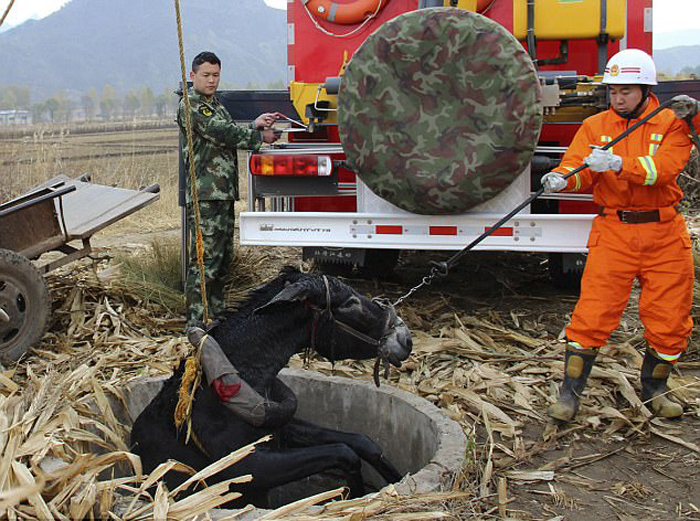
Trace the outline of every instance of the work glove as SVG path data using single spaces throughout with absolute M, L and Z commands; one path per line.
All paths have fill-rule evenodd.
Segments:
M 622 164 L 623 162 L 621 157 L 614 154 L 608 150 L 603 150 L 592 146 L 593 149 L 590 155 L 584 158 L 584 162 L 588 167 L 591 170 L 595 172 L 601 172 L 610 171 L 619 172 L 622 168 Z
M 677 118 L 683 119 L 689 116 L 693 117 L 698 113 L 699 107 L 699 101 L 687 95 L 678 95 L 671 99 L 673 100 L 669 106 L 674 112 Z
M 562 174 L 555 172 L 550 172 L 541 177 L 541 183 L 547 193 L 558 192 L 562 190 L 567 187 L 567 182 L 564 178 Z

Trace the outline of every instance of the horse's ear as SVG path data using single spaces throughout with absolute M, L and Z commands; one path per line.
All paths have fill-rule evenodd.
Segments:
M 283 305 L 306 300 L 310 293 L 311 289 L 308 284 L 303 281 L 301 281 L 287 286 L 271 299 L 270 301 L 254 310 L 254 314 L 262 314 L 271 312 Z

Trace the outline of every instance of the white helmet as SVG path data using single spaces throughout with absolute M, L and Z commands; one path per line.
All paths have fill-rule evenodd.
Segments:
M 614 84 L 635 85 L 657 85 L 656 72 L 656 68 L 653 59 L 646 53 L 638 49 L 626 49 L 617 53 L 608 61 L 603 78 L 602 83 L 610 85 Z

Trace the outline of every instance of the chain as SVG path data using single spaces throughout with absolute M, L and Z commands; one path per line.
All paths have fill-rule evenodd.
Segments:
M 411 296 L 418 290 L 422 287 L 431 285 L 433 281 L 439 274 L 439 270 L 435 267 L 432 267 L 429 275 L 423 277 L 422 281 L 417 285 L 412 288 L 405 294 L 397 299 L 392 305 L 395 307 L 401 304 L 405 300 Z

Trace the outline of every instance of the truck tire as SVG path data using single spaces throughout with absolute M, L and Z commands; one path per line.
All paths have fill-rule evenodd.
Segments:
M 29 259 L 10 250 L 0 249 L 0 361 L 4 364 L 16 362 L 28 349 L 42 338 L 46 330 L 51 312 L 48 292 L 45 280 L 40 272 Z
M 580 292 L 582 274 L 585 266 L 586 256 L 582 254 L 572 253 L 549 253 L 548 269 L 550 277 L 556 287 L 565 291 L 575 293 Z

